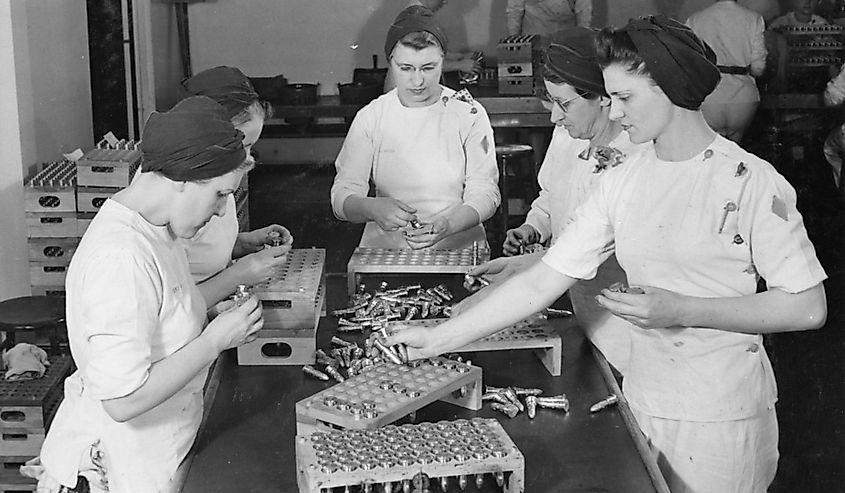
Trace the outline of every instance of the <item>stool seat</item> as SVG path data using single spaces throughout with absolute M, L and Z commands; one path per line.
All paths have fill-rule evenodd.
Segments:
M 58 335 L 59 329 L 64 327 L 65 321 L 65 299 L 61 297 L 45 296 L 27 296 L 0 301 L 0 332 L 4 332 L 5 338 L 0 345 L 0 351 L 13 347 L 15 343 L 15 333 L 21 331 L 30 331 L 49 330 L 49 337 L 52 354 L 59 354 Z
M 15 330 L 24 330 L 35 329 L 53 326 L 64 321 L 65 317 L 65 299 L 60 297 L 44 296 L 29 296 L 10 299 L 0 302 L 0 331 Z
M 529 145 L 523 144 L 501 144 L 495 146 L 495 151 L 497 156 L 506 157 L 511 157 L 526 153 L 533 153 L 533 147 Z

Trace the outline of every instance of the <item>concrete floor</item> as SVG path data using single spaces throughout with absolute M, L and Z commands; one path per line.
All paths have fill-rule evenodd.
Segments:
M 845 281 L 842 209 L 826 179 L 826 165 L 815 155 L 778 167 L 798 191 L 799 206 L 819 256 L 830 278 L 825 284 L 829 308 L 828 321 L 822 330 L 811 332 L 776 334 L 765 339 L 774 366 L 779 388 L 780 458 L 778 473 L 770 491 L 775 493 L 845 491 L 845 393 L 845 294 Z M 260 227 L 274 222 L 287 226 L 295 237 L 295 245 L 299 247 L 317 246 L 327 248 L 327 272 L 346 273 L 346 263 L 360 236 L 362 226 L 339 222 L 333 217 L 329 203 L 329 193 L 334 174 L 333 166 L 277 166 L 257 167 L 250 176 L 250 211 L 252 227 Z

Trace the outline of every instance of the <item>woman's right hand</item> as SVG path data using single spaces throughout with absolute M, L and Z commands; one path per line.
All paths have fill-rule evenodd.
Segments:
M 369 215 L 372 221 L 376 222 L 381 229 L 385 231 L 395 231 L 408 226 L 410 222 L 417 219 L 415 215 L 416 209 L 396 199 L 383 197 L 369 199 Z
M 252 286 L 270 280 L 274 272 L 274 268 L 284 263 L 287 259 L 286 255 L 291 250 L 291 245 L 287 244 L 277 247 L 267 247 L 260 251 L 242 257 L 228 268 L 236 279 L 238 284 L 242 284 Z
M 517 228 L 508 230 L 503 245 L 503 255 L 508 256 L 513 256 L 521 253 L 519 248 L 540 242 L 540 236 L 534 227 L 528 224 L 524 224 Z
M 229 300 L 222 302 L 217 305 L 220 314 L 206 326 L 203 335 L 210 338 L 219 352 L 253 341 L 257 338 L 257 332 L 263 327 L 264 321 L 262 314 L 261 304 L 257 297 L 251 296 L 244 303 L 238 306 L 235 301 Z

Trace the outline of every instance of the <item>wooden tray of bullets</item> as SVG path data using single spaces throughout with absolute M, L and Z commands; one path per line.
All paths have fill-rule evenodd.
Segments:
M 490 252 L 488 248 L 467 248 L 450 250 L 446 249 L 432 249 L 422 250 L 357 247 L 347 265 L 348 294 L 352 295 L 360 281 L 359 276 L 363 274 L 403 274 L 407 273 L 426 274 L 464 274 L 474 266 L 488 261 L 490 257 Z
M 84 187 L 115 187 L 124 188 L 128 185 L 141 162 L 141 151 L 136 142 L 132 141 L 120 144 L 120 148 L 98 147 L 89 150 L 77 161 L 78 171 L 78 185 Z
M 271 279 L 264 283 L 254 286 L 253 292 L 262 302 L 262 306 L 266 313 L 270 311 L 277 311 L 274 317 L 301 320 L 313 316 L 315 304 L 318 299 L 318 293 L 323 277 L 325 258 L 325 249 L 309 248 L 311 249 L 294 249 L 289 252 L 287 260 L 282 266 L 277 267 Z
M 51 213 L 76 212 L 76 179 L 77 169 L 74 162 L 66 160 L 44 164 L 43 168 L 28 180 L 24 188 L 24 201 L 25 211 L 31 213 Z
M 551 375 L 558 377 L 561 373 L 562 341 L 560 336 L 547 320 L 537 319 L 530 319 L 513 324 L 494 334 L 471 343 L 455 351 L 458 352 L 496 351 L 522 349 L 533 349 Z M 415 319 L 406 321 L 388 322 L 386 326 L 388 331 L 397 326 L 416 326 L 432 328 L 444 322 L 447 319 Z
M 492 419 L 475 418 L 471 420 L 460 420 L 390 426 L 374 430 L 344 430 L 320 431 L 296 437 L 297 480 L 300 493 L 320 493 L 340 488 L 346 491 L 431 491 L 436 483 L 441 491 L 467 490 L 467 484 L 474 484 L 476 490 L 488 491 L 490 487 L 509 493 L 522 493 L 524 489 L 524 457 L 498 422 Z
M 373 429 L 389 424 L 437 400 L 443 400 L 471 410 L 479 410 L 481 406 L 481 395 L 483 390 L 481 386 L 482 372 L 481 368 L 440 357 L 415 361 L 406 366 L 387 363 L 370 367 L 360 374 L 300 401 L 296 404 L 297 432 L 326 423 L 349 429 Z
M 326 290 L 325 283 L 325 277 L 323 276 L 319 284 L 316 298 L 312 307 L 311 311 L 296 310 L 272 307 L 274 301 L 262 301 L 262 305 L 264 322 L 263 330 L 283 330 L 315 328 L 319 321 L 319 318 L 326 315 L 325 306 L 325 294 Z

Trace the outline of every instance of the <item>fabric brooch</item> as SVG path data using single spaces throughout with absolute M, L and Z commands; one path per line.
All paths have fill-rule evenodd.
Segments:
M 584 160 L 588 160 L 591 156 L 597 158 L 597 163 L 593 171 L 594 175 L 600 173 L 609 167 L 612 168 L 617 166 L 623 162 L 626 156 L 623 152 L 615 148 L 606 146 L 598 146 L 585 149 L 578 157 Z
M 442 99 L 444 106 L 451 100 L 455 100 L 463 102 L 468 104 L 471 106 L 470 113 L 472 114 L 476 114 L 478 110 L 474 105 L 474 99 L 470 92 L 466 88 L 456 92 L 450 96 L 443 96 Z

